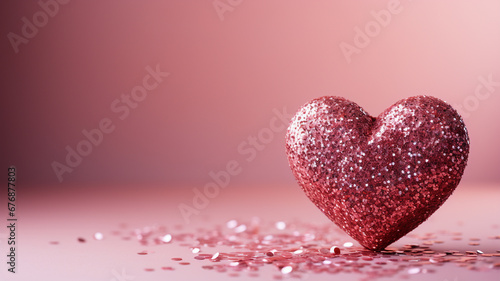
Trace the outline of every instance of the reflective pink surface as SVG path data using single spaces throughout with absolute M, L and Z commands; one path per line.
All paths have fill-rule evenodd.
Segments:
M 358 280 L 384 273 L 388 275 L 386 280 L 408 277 L 412 280 L 499 280 L 500 227 L 498 221 L 500 193 L 498 186 L 460 186 L 445 204 L 427 221 L 408 235 L 389 246 L 389 250 L 404 250 L 406 245 L 420 245 L 422 251 L 434 251 L 414 256 L 399 254 L 358 255 L 354 253 L 362 250 L 357 243 L 338 229 L 305 197 L 297 186 L 248 186 L 244 188 L 229 186 L 217 197 L 210 200 L 209 205 L 198 214 L 190 217 L 191 222 L 187 225 L 178 209 L 179 203 L 188 203 L 194 198 L 190 188 L 168 190 L 160 186 L 67 186 L 66 190 L 43 185 L 37 187 L 38 192 L 26 193 L 19 191 L 18 270 L 17 275 L 8 275 L 5 270 L 0 273 L 3 280 L 109 280 L 133 277 L 137 280 L 246 280 L 290 278 L 295 277 L 301 280 L 328 280 L 341 277 L 345 280 Z M 282 262 L 264 263 L 253 270 L 228 258 L 236 252 L 249 251 L 247 247 L 233 247 L 217 244 L 217 241 L 239 241 L 244 237 L 265 237 L 272 234 L 290 236 L 299 241 L 292 246 L 283 240 L 281 245 L 288 245 L 290 253 L 275 252 Z M 317 265 L 298 261 L 289 268 L 286 261 L 299 254 L 318 259 L 334 273 L 314 273 Z M 331 246 L 338 246 L 342 252 L 338 255 L 327 253 Z M 360 272 L 353 272 L 354 264 L 361 265 Z M 326 263 L 318 255 L 331 256 Z M 305 245 L 304 252 L 295 252 Z M 218 251 L 221 256 L 213 258 Z M 477 254 L 479 249 L 485 256 Z M 267 251 L 263 248 L 254 252 Z M 220 267 L 227 268 L 221 273 Z M 498 256 L 488 257 L 491 253 Z M 348 242 L 354 242 L 351 248 Z M 2 240 L 2 251 L 5 244 Z M 446 262 L 442 259 L 453 259 Z

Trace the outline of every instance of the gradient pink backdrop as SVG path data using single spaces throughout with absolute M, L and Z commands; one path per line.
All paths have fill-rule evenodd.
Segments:
M 17 165 L 19 181 L 44 184 L 60 183 L 50 165 L 54 161 L 64 162 L 66 145 L 74 146 L 83 139 L 81 130 L 96 128 L 103 117 L 111 118 L 116 127 L 72 173 L 63 174 L 64 183 L 121 183 L 201 184 L 210 181 L 209 172 L 223 169 L 229 160 L 240 162 L 243 172 L 231 181 L 236 184 L 257 183 L 294 183 L 284 152 L 284 130 L 275 134 L 273 140 L 248 163 L 238 149 L 238 145 L 268 126 L 275 108 L 293 113 L 308 100 L 322 95 L 339 95 L 356 102 L 374 116 L 399 99 L 420 94 L 434 95 L 456 106 L 473 97 L 480 76 L 500 82 L 500 1 L 400 1 L 400 13 L 392 15 L 391 21 L 348 63 L 339 46 L 343 42 L 354 45 L 355 27 L 363 28 L 374 19 L 370 12 L 385 9 L 390 1 L 243 1 L 224 14 L 222 21 L 211 1 L 73 1 L 60 6 L 56 15 L 26 44 L 21 44 L 17 55 L 7 37 L 10 31 L 20 35 L 24 17 L 30 19 L 42 8 L 34 1 L 3 1 L 0 5 L 2 70 L 1 77 L 2 136 L 1 157 L 2 167 Z M 500 182 L 500 121 L 500 87 L 496 86 L 489 96 L 464 118 L 470 134 L 471 151 L 463 181 Z M 162 71 L 172 73 L 122 122 L 110 109 L 111 102 L 141 83 L 148 65 L 154 68 L 158 63 Z

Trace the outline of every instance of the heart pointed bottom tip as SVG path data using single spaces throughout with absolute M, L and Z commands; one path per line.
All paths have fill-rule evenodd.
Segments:
M 375 118 L 369 115 L 358 105 L 342 97 L 327 96 L 315 99 L 302 106 L 292 119 L 286 134 L 286 151 L 290 167 L 298 183 L 309 198 L 326 216 L 367 249 L 379 251 L 402 237 L 422 223 L 442 205 L 459 184 L 467 162 L 469 150 L 469 140 L 467 130 L 461 117 L 449 104 L 430 96 L 418 96 L 400 100 Z

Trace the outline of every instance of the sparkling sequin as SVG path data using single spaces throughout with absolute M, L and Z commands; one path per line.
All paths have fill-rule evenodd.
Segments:
M 292 266 L 286 266 L 282 268 L 281 271 L 283 274 L 287 274 L 291 273 L 293 269 Z
M 282 230 L 284 230 L 286 227 L 286 223 L 281 221 L 277 222 L 276 221 L 276 225 L 275 223 L 277 229 Z
M 330 253 L 332 253 L 336 255 L 339 255 L 341 252 L 340 248 L 336 246 L 332 246 L 330 249 Z
M 171 242 L 172 238 L 173 237 L 169 234 L 165 234 L 167 235 L 164 235 L 161 239 L 162 242 L 167 243 Z
M 94 239 L 97 240 L 102 240 L 104 237 L 102 233 L 98 232 L 97 231 L 94 235 Z
M 448 104 L 436 98 L 428 96 L 418 96 L 402 100 L 387 109 L 376 118 L 372 117 L 356 104 L 340 97 L 322 97 L 305 104 L 293 118 L 286 134 L 286 150 L 290 167 L 300 186 L 315 205 L 331 220 L 365 247 L 374 250 L 381 250 L 403 236 L 423 222 L 442 205 L 459 183 L 468 159 L 469 141 L 466 128 L 459 114 Z

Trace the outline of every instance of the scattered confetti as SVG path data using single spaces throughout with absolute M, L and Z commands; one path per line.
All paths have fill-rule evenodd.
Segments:
M 351 274 L 359 274 L 360 280 L 369 280 L 385 277 L 399 277 L 404 278 L 419 274 L 432 274 L 443 264 L 450 264 L 476 271 L 500 270 L 500 252 L 482 249 L 476 249 L 468 251 L 461 251 L 454 249 L 439 251 L 427 242 L 432 241 L 441 241 L 441 248 L 455 237 L 461 237 L 461 234 L 447 232 L 427 233 L 420 235 L 411 233 L 406 236 L 412 243 L 398 247 L 388 247 L 381 251 L 375 252 L 354 244 L 351 239 L 337 227 L 332 224 L 324 225 L 315 225 L 298 222 L 282 222 L 287 226 L 282 229 L 277 228 L 278 222 L 268 223 L 252 220 L 251 222 L 235 220 L 234 227 L 215 225 L 209 228 L 199 228 L 192 232 L 185 232 L 181 226 L 173 232 L 167 232 L 165 227 L 148 227 L 129 231 L 121 230 L 121 236 L 134 237 L 137 243 L 146 247 L 155 247 L 153 251 L 149 248 L 136 254 L 147 255 L 154 253 L 168 253 L 171 246 L 178 246 L 185 249 L 185 256 L 169 258 L 183 267 L 197 266 L 204 270 L 214 271 L 232 277 L 258 277 L 255 279 L 292 280 L 314 280 L 311 274 L 323 273 L 334 274 L 346 273 Z M 166 264 L 165 266 L 156 268 L 145 265 L 144 271 L 175 271 L 175 266 Z M 259 273 L 263 267 L 274 267 L 276 273 L 266 278 Z M 175 237 L 170 244 L 154 242 L 166 236 Z M 242 225 L 249 226 L 239 233 L 234 230 Z M 471 239 L 465 238 L 463 243 L 467 245 Z
M 247 230 L 247 228 L 245 224 L 241 224 L 243 225 L 240 225 L 233 230 L 237 233 L 241 233 Z
M 99 232 L 96 232 L 94 235 L 94 239 L 97 240 L 102 240 L 103 238 L 103 234 Z
M 291 273 L 293 269 L 292 266 L 286 266 L 281 269 L 281 273 L 286 274 L 287 274 Z
M 286 227 L 286 223 L 282 221 L 278 221 L 280 222 L 276 222 L 275 227 L 276 225 L 276 228 L 280 230 L 284 230 Z
M 216 260 L 220 257 L 220 253 L 218 252 L 214 254 L 211 258 L 212 260 Z
M 332 246 L 330 249 L 330 253 L 334 253 L 335 255 L 339 255 L 341 252 L 340 248 L 336 246 Z
M 411 268 L 408 270 L 408 274 L 416 274 L 420 272 L 421 271 L 420 268 Z
M 353 243 L 351 242 L 346 242 L 342 245 L 347 248 L 354 246 L 353 245 Z
M 239 223 L 235 220 L 231 220 L 226 223 L 227 228 L 231 229 L 235 228 L 238 224 Z
M 172 236 L 169 234 L 167 234 L 165 235 L 160 239 L 165 243 L 168 243 L 172 241 Z

